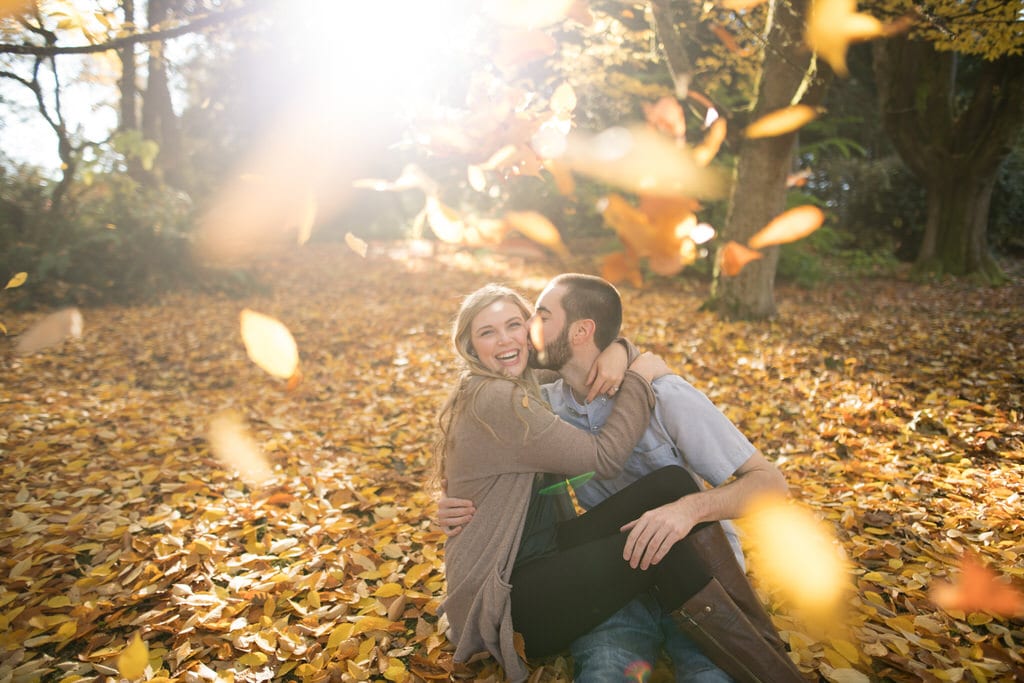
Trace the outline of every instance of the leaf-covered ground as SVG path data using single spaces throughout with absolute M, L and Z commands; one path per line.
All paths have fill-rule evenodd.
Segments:
M 140 651 L 124 651 L 138 634 L 148 649 L 148 679 L 185 681 L 499 679 L 489 658 L 454 668 L 436 614 L 442 591 L 443 536 L 429 523 L 435 507 L 425 485 L 435 412 L 452 378 L 446 328 L 461 295 L 490 280 L 505 281 L 533 297 L 558 266 L 452 253 L 432 260 L 379 249 L 363 260 L 345 247 L 311 247 L 265 268 L 274 294 L 241 300 L 180 294 L 153 306 L 85 310 L 85 336 L 34 356 L 15 357 L 3 341 L 0 428 L 0 681 L 107 680 Z M 1011 583 L 1024 581 L 1024 280 L 1018 271 L 1011 285 L 993 290 L 960 283 L 925 285 L 899 281 L 845 281 L 814 292 L 779 289 L 780 315 L 773 323 L 726 323 L 697 310 L 706 287 L 691 280 L 656 281 L 644 290 L 624 289 L 627 333 L 707 393 L 786 474 L 796 497 L 829 521 L 852 564 L 849 607 L 824 636 L 766 593 L 803 670 L 834 680 L 1006 681 L 1024 677 L 1023 622 L 980 612 L 941 611 L 928 599 L 931 585 L 958 578 L 960 557 L 968 548 Z M 248 361 L 239 333 L 239 312 L 244 306 L 277 317 L 289 327 L 299 344 L 305 381 L 293 392 Z M 279 471 L 272 485 L 252 491 L 210 455 L 206 438 L 210 418 L 226 409 L 238 412 Z M 568 680 L 566 661 L 538 662 L 539 680 Z M 14 336 L 43 315 L 6 313 L 3 321 Z

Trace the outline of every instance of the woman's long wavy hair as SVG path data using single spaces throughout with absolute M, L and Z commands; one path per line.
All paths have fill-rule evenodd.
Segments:
M 469 380 L 475 376 L 511 381 L 518 385 L 530 396 L 543 402 L 538 383 L 532 370 L 528 368 L 520 377 L 513 377 L 496 372 L 484 366 L 473 349 L 471 335 L 472 322 L 478 314 L 499 301 L 510 301 L 518 307 L 527 322 L 532 315 L 532 307 L 521 295 L 511 288 L 497 284 L 487 284 L 464 298 L 453 324 L 451 338 L 460 368 L 460 373 L 454 388 L 443 405 L 438 417 L 440 435 L 435 444 L 434 453 L 434 469 L 430 484 L 439 489 L 445 476 L 445 466 L 447 457 L 454 445 L 455 436 L 451 430 L 455 420 L 468 407 L 474 417 L 490 429 L 475 412 L 475 399 L 483 384 L 478 382 L 471 390 Z

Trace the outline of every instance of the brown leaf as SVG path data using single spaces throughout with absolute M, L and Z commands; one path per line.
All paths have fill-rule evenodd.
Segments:
M 959 580 L 953 583 L 938 583 L 931 589 L 931 597 L 935 604 L 947 610 L 982 611 L 1007 617 L 1017 617 L 1024 616 L 1024 592 L 1017 588 L 1000 580 L 997 574 L 982 563 L 976 555 L 967 552 L 961 559 Z

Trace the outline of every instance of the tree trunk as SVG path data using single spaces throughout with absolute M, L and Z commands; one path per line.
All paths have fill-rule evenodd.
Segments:
M 139 127 L 137 110 L 138 98 L 136 58 L 134 43 L 117 50 L 122 70 L 118 85 L 120 93 L 119 124 L 118 130 L 123 132 L 130 131 L 137 131 Z M 126 160 L 127 174 L 138 183 L 146 182 L 148 175 L 139 159 L 134 155 L 128 154 Z M 135 5 L 134 0 L 122 0 L 121 5 L 124 17 L 124 26 L 135 26 Z
M 722 232 L 723 240 L 744 243 L 786 208 L 787 177 L 790 173 L 797 136 L 796 132 L 768 138 L 744 140 L 741 144 L 728 213 Z M 803 34 L 807 5 L 806 0 L 783 2 L 775 0 L 772 7 L 767 40 L 752 119 L 798 102 L 816 106 L 824 96 L 826 81 L 814 72 L 811 56 L 803 45 Z M 737 276 L 724 276 L 716 264 L 711 296 L 704 306 L 728 318 L 749 319 L 766 319 L 775 315 L 774 282 L 778 257 L 778 247 L 763 249 L 764 257 L 747 265 Z
M 143 102 L 143 115 L 142 130 L 145 138 L 157 142 L 159 151 L 156 161 L 157 167 L 163 180 L 171 185 L 179 188 L 183 186 L 182 167 L 181 135 L 170 95 L 167 73 L 167 66 L 164 54 L 164 44 L 158 40 L 149 44 L 148 76 L 145 96 Z M 150 0 L 147 7 L 147 19 L 150 30 L 154 29 L 171 14 L 168 0 Z
M 975 63 L 967 78 L 957 79 L 963 62 L 955 53 L 936 51 L 929 43 L 898 38 L 879 42 L 873 47 L 883 123 L 901 158 L 927 189 L 927 209 L 924 235 L 915 267 L 920 271 L 979 276 L 992 283 L 1004 278 L 987 246 L 987 225 L 992 193 L 1002 161 L 1008 156 L 1024 122 L 1024 58 L 1019 56 Z

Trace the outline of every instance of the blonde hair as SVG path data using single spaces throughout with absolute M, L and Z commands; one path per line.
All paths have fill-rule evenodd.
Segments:
M 467 388 L 472 377 L 477 376 L 513 382 L 529 395 L 544 404 L 539 385 L 532 370 L 528 368 L 519 378 L 501 374 L 484 366 L 472 346 L 472 324 L 477 315 L 499 301 L 510 301 L 518 307 L 526 321 L 532 316 L 532 308 L 528 301 L 514 290 L 503 285 L 491 283 L 467 295 L 463 300 L 452 326 L 451 339 L 461 371 L 454 387 L 439 412 L 438 419 L 440 434 L 434 449 L 434 469 L 430 484 L 439 489 L 445 475 L 446 459 L 454 444 L 453 424 L 457 416 L 468 406 L 471 414 L 487 428 L 492 429 L 476 414 L 475 399 L 483 385 L 478 383 L 471 391 Z

